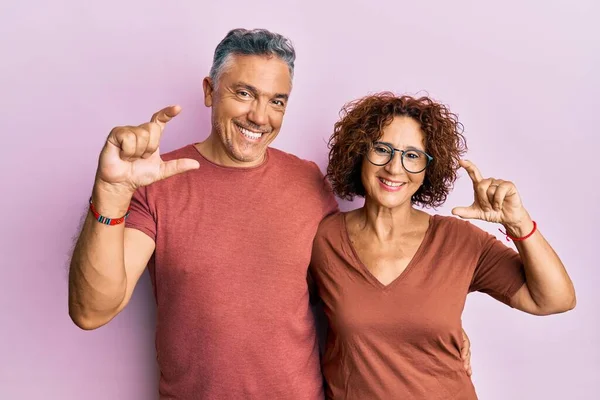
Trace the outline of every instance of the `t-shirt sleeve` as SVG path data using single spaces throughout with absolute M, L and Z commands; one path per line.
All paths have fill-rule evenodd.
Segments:
M 156 241 L 156 219 L 148 200 L 148 187 L 142 187 L 135 192 L 130 204 L 130 213 L 126 221 L 126 227 L 137 229 L 149 236 L 152 240 Z
M 506 304 L 512 307 L 511 300 L 513 296 L 522 286 L 525 282 L 524 268 L 519 253 L 504 244 L 494 236 L 476 227 L 475 228 L 481 244 L 481 249 L 469 291 L 477 291 L 485 293 Z
M 312 162 L 313 166 L 316 170 L 317 174 L 318 183 L 320 190 L 321 202 L 323 206 L 322 218 L 324 218 L 339 211 L 339 206 L 336 199 L 332 189 L 331 185 L 322 173 L 317 164 Z
M 323 202 L 324 204 L 324 210 L 323 217 L 326 217 L 335 213 L 339 211 L 339 206 L 328 182 L 325 182 L 327 187 L 323 194 L 324 198 Z

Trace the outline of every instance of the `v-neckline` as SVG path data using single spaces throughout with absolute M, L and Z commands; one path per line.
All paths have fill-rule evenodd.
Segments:
M 367 278 L 373 285 L 382 290 L 385 291 L 389 290 L 399 282 L 403 280 L 413 267 L 420 259 L 432 235 L 434 225 L 437 221 L 437 215 L 430 215 L 428 226 L 424 236 L 415 253 L 403 271 L 399 275 L 386 285 L 381 282 L 367 267 L 360 258 L 351 240 L 347 224 L 346 215 L 349 213 L 342 213 L 341 216 L 342 217 L 343 233 L 348 246 L 351 249 L 352 255 Z

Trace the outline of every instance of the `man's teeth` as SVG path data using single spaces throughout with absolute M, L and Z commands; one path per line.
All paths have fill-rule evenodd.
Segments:
M 259 139 L 262 135 L 262 133 L 256 133 L 244 128 L 240 127 L 239 128 L 240 130 L 243 135 L 251 139 Z
M 379 179 L 385 184 L 385 185 L 393 187 L 398 187 L 403 185 L 405 183 L 403 182 L 392 182 L 382 178 Z

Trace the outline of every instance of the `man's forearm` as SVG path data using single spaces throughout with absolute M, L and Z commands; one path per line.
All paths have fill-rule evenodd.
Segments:
M 124 262 L 124 224 L 110 226 L 97 222 L 89 211 L 74 250 L 70 266 L 69 281 L 69 313 L 74 322 L 83 329 L 92 329 L 104 324 L 114 317 L 126 294 L 127 278 Z M 117 205 L 112 207 L 102 207 L 105 211 L 98 211 L 104 215 L 117 215 L 122 212 L 123 204 L 127 202 L 122 200 L 116 202 L 111 200 L 110 204 Z

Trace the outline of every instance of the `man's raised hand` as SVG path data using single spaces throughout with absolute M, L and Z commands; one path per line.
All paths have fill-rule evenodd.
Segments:
M 160 158 L 159 144 L 166 125 L 170 120 L 179 114 L 182 109 L 178 106 L 169 106 L 155 113 L 149 122 L 136 126 L 124 126 L 116 127 L 110 132 L 105 145 L 100 155 L 96 179 L 96 185 L 101 185 L 103 189 L 119 193 L 128 192 L 132 194 L 138 188 L 175 175 L 199 168 L 198 161 L 191 159 L 178 159 L 165 162 Z

